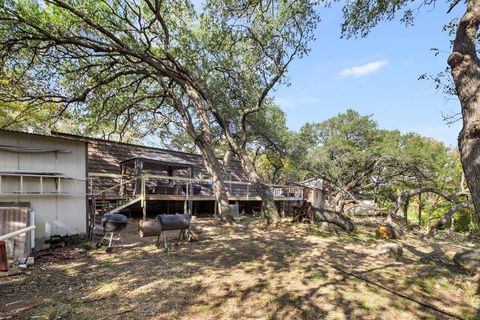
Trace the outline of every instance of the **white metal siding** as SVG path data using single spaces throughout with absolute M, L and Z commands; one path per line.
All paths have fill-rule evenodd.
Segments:
M 84 142 L 12 132 L 0 131 L 0 144 L 27 147 L 42 147 L 69 151 L 69 153 L 56 152 L 34 153 L 8 152 L 0 150 L 0 170 L 4 171 L 11 170 L 20 170 L 58 172 L 70 177 L 80 179 L 75 185 L 74 179 L 62 184 L 62 191 L 74 193 L 76 188 L 79 193 L 71 195 L 16 195 L 0 196 L 0 202 L 9 202 L 14 201 L 31 203 L 31 208 L 36 212 L 36 245 L 38 249 L 48 247 L 43 243 L 52 235 L 61 235 L 86 233 L 86 199 L 85 195 L 86 163 L 86 150 Z M 4 178 L 2 192 L 15 191 L 19 188 L 18 178 Z M 34 191 L 39 190 L 39 178 L 25 178 L 23 190 L 28 191 Z M 55 188 L 54 179 L 44 179 L 44 192 L 52 192 Z

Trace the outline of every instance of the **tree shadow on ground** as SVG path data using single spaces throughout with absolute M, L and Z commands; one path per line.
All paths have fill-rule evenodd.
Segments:
M 267 229 L 258 219 L 243 219 L 236 228 L 222 225 L 211 219 L 200 219 L 199 223 L 208 235 L 207 239 L 196 243 L 171 245 L 169 252 L 153 247 L 154 239 L 124 238 L 133 245 L 108 255 L 102 250 L 94 250 L 77 259 L 47 263 L 38 267 L 28 281 L 0 286 L 0 295 L 10 302 L 29 291 L 33 293 L 38 305 L 17 313 L 11 307 L 6 314 L 19 318 L 27 316 L 50 316 L 61 309 L 68 310 L 62 317 L 68 319 L 111 318 L 152 319 L 215 319 L 219 318 L 234 319 L 258 318 L 283 319 L 372 319 L 399 318 L 426 319 L 433 316 L 445 319 L 443 315 L 338 270 L 348 271 L 419 300 L 443 308 L 447 306 L 454 311 L 464 310 L 465 316 L 473 315 L 472 305 L 458 294 L 448 294 L 451 288 L 431 288 L 444 277 L 456 277 L 461 280 L 464 275 L 437 265 L 424 265 L 414 258 L 397 261 L 381 259 L 371 253 L 377 241 L 357 234 L 334 234 L 287 223 L 271 230 Z M 51 300 L 41 302 L 48 295 Z

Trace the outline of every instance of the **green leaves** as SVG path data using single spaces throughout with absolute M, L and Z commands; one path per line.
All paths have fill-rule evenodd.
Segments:
M 396 190 L 406 189 L 425 185 L 438 187 L 443 190 L 454 190 L 458 188 L 461 175 L 461 171 L 458 153 L 445 147 L 441 142 L 412 133 L 401 134 L 398 130 L 388 130 L 380 129 L 370 116 L 363 116 L 352 110 L 347 111 L 320 123 L 306 124 L 298 134 L 294 155 L 294 163 L 310 177 L 322 177 L 337 187 L 337 192 L 345 190 L 351 193 L 379 193 L 388 198 L 394 199 Z
M 342 35 L 348 38 L 352 36 L 357 36 L 366 37 L 372 28 L 373 28 L 380 22 L 384 20 L 389 21 L 395 18 L 399 11 L 406 8 L 403 12 L 402 21 L 405 25 L 412 25 L 414 17 L 411 9 L 406 6 L 415 1 L 409 0 L 384 0 L 380 1 L 374 0 L 348 0 L 343 8 L 344 21 L 341 26 Z

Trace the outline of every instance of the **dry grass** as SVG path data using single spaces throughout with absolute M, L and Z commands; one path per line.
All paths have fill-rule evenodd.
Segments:
M 461 245 L 443 241 L 426 241 L 411 237 L 404 241 L 404 257 L 398 261 L 377 259 L 372 253 L 377 241 L 372 236 L 373 230 L 360 226 L 355 234 L 333 233 L 286 222 L 272 230 L 267 230 L 260 220 L 245 218 L 235 227 L 223 226 L 211 219 L 198 219 L 208 236 L 205 240 L 187 245 L 172 246 L 167 253 L 151 245 L 155 239 L 140 239 L 132 233 L 124 240 L 128 246 L 109 255 L 102 250 L 84 251 L 76 248 L 78 254 L 71 259 L 41 263 L 25 275 L 0 279 L 0 318 L 23 319 L 152 319 L 445 319 L 446 316 L 339 271 L 345 270 L 379 283 L 393 290 L 466 319 L 478 319 L 480 300 L 476 294 L 477 286 L 467 274 L 448 263 L 449 257 Z M 424 254 L 435 254 L 447 263 L 419 261 Z

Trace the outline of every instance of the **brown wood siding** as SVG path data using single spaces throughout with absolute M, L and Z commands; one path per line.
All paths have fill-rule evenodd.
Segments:
M 196 179 L 201 172 L 208 177 L 206 168 L 200 155 L 181 152 L 151 147 L 134 145 L 109 141 L 96 139 L 88 139 L 88 169 L 89 173 L 107 173 L 120 174 L 120 168 L 119 163 L 130 158 L 154 152 L 158 152 L 167 153 L 179 158 L 183 159 L 194 164 L 193 170 L 193 174 Z M 240 162 L 236 160 L 231 160 L 225 169 L 227 180 L 240 181 L 247 181 L 246 176 Z M 103 190 L 113 186 L 119 182 L 112 179 L 103 178 L 99 179 L 97 177 L 94 181 L 96 190 Z M 231 185 L 231 194 L 235 196 L 242 196 L 246 195 L 246 186 Z M 205 185 L 201 185 L 201 195 L 213 195 L 211 188 Z M 189 177 L 188 170 L 177 170 L 173 175 Z M 257 194 L 250 189 L 250 195 L 254 196 Z M 226 188 L 230 190 L 228 183 Z
M 89 156 L 89 172 L 112 173 L 120 173 L 119 163 L 133 157 L 153 152 L 158 152 L 167 153 L 190 162 L 194 164 L 194 176 L 197 177 L 199 173 L 207 173 L 202 157 L 199 155 L 180 152 L 176 151 L 143 146 L 139 146 L 108 141 L 95 140 L 89 140 L 89 146 L 88 150 Z M 241 181 L 246 181 L 244 172 L 239 161 L 231 160 L 226 169 L 227 174 L 232 173 L 232 180 Z M 186 171 L 181 174 L 177 171 L 175 175 L 181 175 L 188 176 Z

